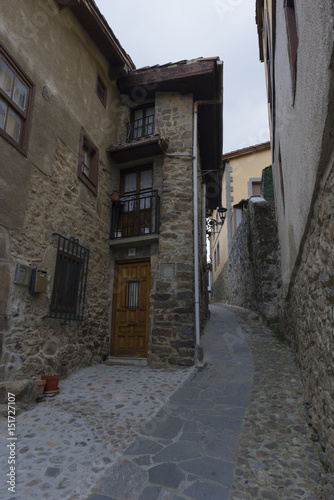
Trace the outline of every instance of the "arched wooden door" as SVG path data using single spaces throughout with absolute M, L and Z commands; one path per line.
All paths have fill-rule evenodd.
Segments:
M 150 275 L 150 262 L 146 260 L 142 261 L 125 261 L 116 263 L 116 270 L 114 286 L 114 297 L 112 337 L 113 355 L 120 357 L 147 357 L 148 330 L 149 297 Z

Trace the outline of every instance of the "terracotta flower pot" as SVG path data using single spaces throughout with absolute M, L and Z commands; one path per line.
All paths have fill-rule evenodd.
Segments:
M 46 380 L 46 384 L 45 386 L 44 393 L 54 393 L 59 391 L 58 386 L 60 375 L 61 374 L 58 374 L 54 375 L 42 375 L 42 380 Z
M 39 393 L 41 396 L 44 392 L 45 387 L 46 383 L 46 380 L 38 380 L 37 382 L 36 380 L 37 387 L 38 385 Z
M 112 202 L 115 203 L 119 203 L 120 195 L 120 193 L 118 192 L 113 192 L 111 196 Z

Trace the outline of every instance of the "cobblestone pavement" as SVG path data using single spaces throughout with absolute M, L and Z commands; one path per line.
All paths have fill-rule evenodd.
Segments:
M 229 309 L 216 305 L 211 305 L 211 316 L 202 339 L 204 351 L 204 364 L 192 369 L 171 371 L 125 366 L 98 366 L 81 370 L 63 383 L 60 394 L 41 403 L 31 411 L 21 414 L 17 420 L 17 494 L 6 497 L 6 485 L 1 484 L 0 497 L 13 500 L 40 499 L 59 500 L 255 500 L 270 499 L 299 500 L 334 499 L 325 495 L 321 487 L 322 466 L 317 442 L 312 441 L 312 429 L 308 426 L 299 373 L 289 346 L 278 343 L 272 333 L 255 321 L 254 314 L 238 308 Z M 0 446 L 5 450 L 7 441 L 6 421 L 2 421 Z M 8 467 L 4 460 L 0 463 L 3 478 Z
M 60 393 L 54 397 L 45 399 L 31 410 L 20 414 L 16 421 L 16 434 L 17 474 L 16 495 L 10 495 L 7 490 L 6 475 L 9 471 L 7 447 L 8 440 L 7 422 L 4 418 L 0 422 L 0 458 L 1 474 L 0 499 L 22 500 L 63 499 L 79 500 L 86 499 L 92 487 L 104 473 L 121 455 L 137 434 L 141 426 L 148 422 L 171 395 L 189 375 L 190 370 L 157 370 L 146 367 L 98 365 L 80 370 L 64 381 L 60 380 Z
M 322 485 L 325 486 L 324 471 L 321 461 L 321 449 L 317 442 L 317 437 L 309 426 L 307 411 L 303 397 L 303 390 L 299 370 L 295 364 L 293 352 L 287 344 L 279 342 L 269 329 L 259 325 L 255 314 L 238 308 L 230 308 L 236 315 L 254 359 L 254 375 L 242 433 L 235 462 L 236 467 L 229 500 L 265 499 L 278 500 L 315 500 L 322 498 L 333 500 L 332 489 L 328 484 L 328 495 L 325 495 Z

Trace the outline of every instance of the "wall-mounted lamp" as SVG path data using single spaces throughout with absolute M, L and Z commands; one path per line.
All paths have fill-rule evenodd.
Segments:
M 223 226 L 226 216 L 227 208 L 221 207 L 217 209 L 216 214 L 216 219 L 212 219 L 211 217 L 207 218 L 207 233 L 215 233 L 218 226 Z

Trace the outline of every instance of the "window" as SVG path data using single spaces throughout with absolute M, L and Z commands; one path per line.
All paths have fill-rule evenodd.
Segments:
M 252 196 L 260 196 L 261 194 L 261 182 L 256 181 L 254 182 L 253 180 L 252 185 Z
M 79 241 L 73 238 L 68 239 L 58 234 L 58 245 L 53 288 L 49 318 L 62 319 L 66 322 L 73 320 L 83 320 L 87 275 L 89 254 L 89 250 L 79 245 Z
M 284 4 L 286 25 L 287 32 L 288 46 L 288 50 L 292 83 L 293 100 L 295 96 L 296 84 L 297 62 L 298 35 L 297 37 L 297 24 L 296 17 L 294 0 L 284 0 Z
M 138 308 L 139 304 L 139 283 L 141 283 L 137 280 L 129 280 L 127 283 L 127 308 Z
M 103 105 L 106 107 L 107 97 L 107 90 L 105 85 L 103 81 L 99 75 L 97 76 L 96 91 L 96 92 Z
M 234 217 L 234 235 L 237 230 L 238 226 L 239 226 L 243 219 L 243 206 L 241 205 L 237 206 L 235 206 L 233 207 Z
M 21 152 L 26 155 L 28 148 L 29 135 L 31 126 L 32 111 L 34 95 L 34 86 L 30 79 L 28 78 L 17 63 L 13 60 L 0 42 L 0 135 L 17 148 Z
M 141 203 L 137 204 L 137 209 L 142 210 L 150 208 L 152 187 L 152 178 L 153 172 L 151 166 L 138 169 L 133 169 L 122 172 L 121 177 L 121 190 L 124 195 L 133 195 L 133 200 L 129 197 L 124 207 L 124 211 L 135 211 L 136 205 L 135 199 L 139 198 Z
M 220 263 L 220 244 L 218 240 L 217 247 L 217 264 L 219 267 Z
M 151 105 L 146 107 L 140 108 L 133 110 L 129 133 L 130 139 L 135 139 L 154 134 L 154 114 L 155 110 L 154 106 Z
M 98 150 L 89 137 L 82 127 L 80 141 L 79 155 L 78 170 L 78 176 L 82 181 L 95 195 L 97 194 L 98 178 L 98 161 L 99 157 Z

